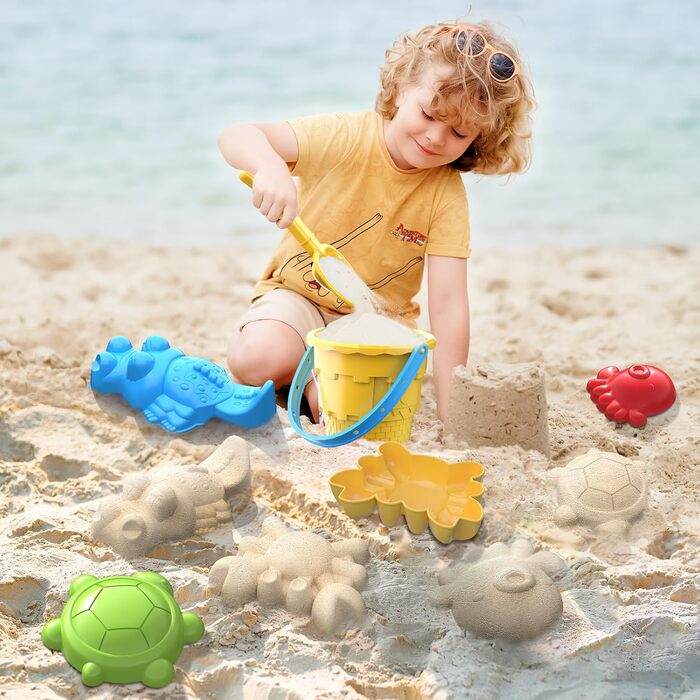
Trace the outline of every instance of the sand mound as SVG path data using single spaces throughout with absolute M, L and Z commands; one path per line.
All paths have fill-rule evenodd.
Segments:
M 364 312 L 349 314 L 329 324 L 326 329 L 318 334 L 324 339 L 356 344 L 413 348 L 421 342 L 422 338 L 410 329 L 395 320 L 373 313 Z

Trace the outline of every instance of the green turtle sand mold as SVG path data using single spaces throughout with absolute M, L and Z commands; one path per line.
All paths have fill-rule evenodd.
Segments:
M 44 625 L 41 635 L 43 643 L 52 650 L 60 650 L 68 662 L 81 673 L 83 684 L 95 687 L 103 682 L 120 683 L 141 682 L 153 688 L 163 687 L 173 680 L 175 663 L 185 645 L 199 640 L 205 632 L 202 620 L 195 613 L 181 611 L 173 596 L 173 590 L 167 579 L 157 573 L 145 571 L 128 576 L 113 576 L 101 579 L 87 574 L 80 575 L 71 583 L 69 591 L 70 596 L 59 618 L 52 619 Z

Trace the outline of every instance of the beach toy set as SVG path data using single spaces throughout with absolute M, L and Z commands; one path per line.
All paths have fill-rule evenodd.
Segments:
M 377 453 L 358 457 L 354 468 L 337 472 L 328 480 L 333 496 L 349 518 L 368 518 L 376 511 L 386 528 L 404 523 L 413 535 L 428 532 L 442 544 L 475 538 L 483 521 L 484 465 L 471 461 L 451 462 L 405 449 L 419 405 L 428 352 L 437 342 L 431 334 L 414 330 L 415 342 L 376 343 L 386 335 L 382 324 L 373 342 L 357 343 L 326 336 L 323 328 L 312 330 L 289 391 L 288 414 L 294 430 L 315 446 L 336 447 L 363 437 L 380 442 Z M 185 644 L 200 640 L 205 628 L 199 616 L 180 610 L 167 579 L 146 570 L 131 576 L 96 577 L 84 574 L 73 581 L 61 617 L 47 622 L 41 633 L 45 646 L 62 652 L 87 685 L 140 682 L 157 689 L 173 681 L 174 665 Z M 235 556 L 222 557 L 209 570 L 209 589 L 233 610 L 253 601 L 309 617 L 317 631 L 332 635 L 362 624 L 368 610 L 360 592 L 367 581 L 368 544 L 364 539 L 345 539 L 332 543 L 317 533 L 291 530 L 278 518 L 266 518 L 259 535 L 242 538 Z M 124 336 L 114 336 L 93 363 L 90 384 L 95 392 L 119 394 L 150 421 L 173 433 L 187 432 L 215 417 L 248 429 L 260 426 L 277 413 L 272 380 L 257 388 L 233 383 L 224 369 L 202 358 L 187 356 L 160 336 L 149 336 L 137 351 Z M 160 542 L 203 533 L 232 520 L 231 497 L 243 494 L 249 482 L 250 462 L 247 442 L 232 435 L 198 466 L 166 466 L 126 481 L 123 494 L 106 499 L 93 524 L 92 535 L 126 558 L 144 556 Z M 520 539 L 511 546 L 498 542 L 440 573 L 432 604 L 449 607 L 459 627 L 484 638 L 531 639 L 556 623 L 564 607 L 555 580 L 564 567 L 563 560 Z M 646 504 L 647 488 L 642 467 L 622 456 L 592 450 L 551 474 L 556 479 L 559 502 L 554 518 L 558 525 L 584 524 L 621 535 Z M 674 403 L 676 396 L 671 378 L 656 366 L 634 365 L 622 371 L 608 366 L 586 385 L 592 400 L 609 419 L 639 427 Z M 312 257 L 315 278 L 348 305 L 368 307 L 372 295 L 337 249 L 321 243 L 297 216 L 289 230 Z M 539 442 L 530 445 L 533 434 L 541 435 L 547 452 L 545 378 L 528 368 L 528 374 L 510 378 L 517 394 L 527 390 L 521 411 L 528 413 L 541 398 L 543 418 L 521 436 L 508 436 L 527 448 L 543 449 Z M 303 390 L 312 372 L 318 387 L 326 435 L 311 434 L 302 429 L 300 411 Z M 484 392 L 503 390 L 501 376 L 481 387 Z M 243 172 L 240 179 L 252 187 L 252 175 Z M 512 410 L 512 401 L 491 401 Z

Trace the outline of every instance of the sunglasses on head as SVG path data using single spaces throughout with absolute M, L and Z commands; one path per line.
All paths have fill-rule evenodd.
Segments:
M 508 54 L 490 45 L 478 30 L 462 25 L 457 25 L 449 29 L 455 34 L 455 43 L 459 52 L 471 58 L 482 56 L 485 52 L 490 51 L 488 55 L 488 66 L 491 77 L 497 82 L 506 83 L 521 73 L 514 59 Z

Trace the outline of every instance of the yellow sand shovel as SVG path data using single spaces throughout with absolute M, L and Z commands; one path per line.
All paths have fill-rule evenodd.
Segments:
M 321 243 L 314 234 L 305 224 L 298 215 L 288 229 L 306 252 L 312 256 L 312 273 L 317 281 L 327 289 L 333 293 L 342 301 L 352 308 L 358 300 L 353 301 L 347 297 L 347 290 L 344 295 L 334 283 L 324 272 L 322 262 L 323 258 L 333 258 L 340 261 L 349 268 L 351 274 L 357 278 L 357 276 L 348 260 L 336 249 L 331 245 Z M 253 184 L 253 175 L 247 171 L 243 171 L 239 176 L 242 182 L 252 188 Z

